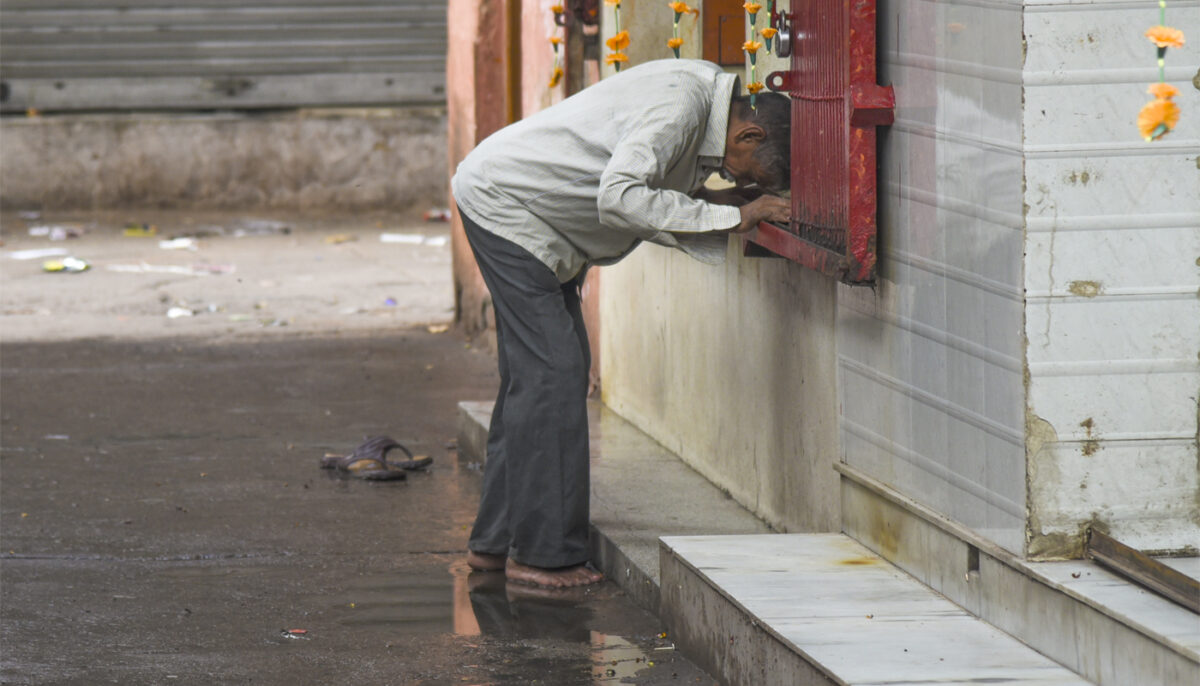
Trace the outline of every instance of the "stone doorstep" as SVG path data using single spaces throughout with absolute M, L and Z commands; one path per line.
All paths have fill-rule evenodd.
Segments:
M 959 607 L 843 534 L 776 534 L 772 535 L 669 537 L 662 539 L 662 616 L 681 651 L 728 684 L 759 686 L 821 684 L 1085 684 L 1089 682 Z
M 672 453 L 598 402 L 589 403 L 591 463 L 591 539 L 593 564 L 628 593 L 640 605 L 655 613 L 659 604 L 659 537 L 666 536 L 716 534 L 747 534 L 768 533 L 770 528 Z M 467 463 L 484 463 L 487 433 L 493 402 L 459 402 L 458 431 L 458 459 Z
M 1174 686 L 1200 683 L 1200 616 L 1111 573 L 1091 561 L 1029 562 L 854 468 L 838 463 L 834 468 L 841 473 L 842 531 L 897 567 L 971 613 L 1095 683 L 1122 686 Z M 1200 571 L 1200 559 L 1165 560 L 1190 575 Z

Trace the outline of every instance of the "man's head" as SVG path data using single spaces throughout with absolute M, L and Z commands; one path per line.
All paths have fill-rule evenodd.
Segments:
M 757 184 L 766 189 L 779 191 L 788 188 L 790 181 L 790 102 L 787 97 L 776 93 L 759 93 L 756 98 L 756 107 L 751 109 L 749 96 L 736 96 L 732 99 L 722 175 L 742 186 Z

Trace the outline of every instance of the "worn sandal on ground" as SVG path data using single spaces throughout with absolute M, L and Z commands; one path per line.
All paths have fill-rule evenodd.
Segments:
M 355 477 L 370 480 L 406 480 L 406 471 L 422 469 L 432 463 L 432 458 L 423 456 L 414 456 L 406 447 L 387 436 L 377 436 L 368 438 L 349 455 L 326 455 L 321 461 L 321 467 L 327 469 L 335 469 Z M 409 459 L 399 462 L 390 462 L 385 459 L 388 451 L 399 448 Z

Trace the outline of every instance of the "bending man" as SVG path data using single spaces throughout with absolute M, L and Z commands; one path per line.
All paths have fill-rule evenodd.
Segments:
M 580 307 L 579 288 L 588 266 L 616 263 L 644 240 L 676 248 L 711 264 L 723 260 L 730 232 L 748 231 L 764 220 L 787 221 L 790 203 L 768 194 L 737 206 L 712 203 L 702 184 L 715 171 L 742 187 L 779 190 L 788 184 L 790 106 L 785 96 L 760 94 L 755 109 L 735 93 L 737 79 L 712 63 L 690 60 L 661 60 L 625 70 L 485 139 L 459 166 L 451 183 L 466 234 L 494 303 L 501 384 L 491 420 L 481 502 L 469 543 L 468 563 L 475 569 L 505 569 L 509 579 L 550 587 L 586 586 L 602 576 L 588 567 L 589 455 L 586 401 L 590 355 Z

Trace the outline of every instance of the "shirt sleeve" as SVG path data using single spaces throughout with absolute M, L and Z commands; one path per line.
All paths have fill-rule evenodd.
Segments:
M 663 187 L 667 171 L 694 148 L 696 139 L 703 135 L 708 115 L 707 106 L 702 103 L 675 103 L 674 107 L 653 108 L 638 120 L 636 128 L 617 145 L 600 178 L 597 204 L 600 222 L 605 226 L 630 232 L 642 238 L 648 238 L 661 231 L 688 233 L 731 230 L 741 222 L 740 211 L 735 207 L 711 204 L 691 197 L 682 191 Z

